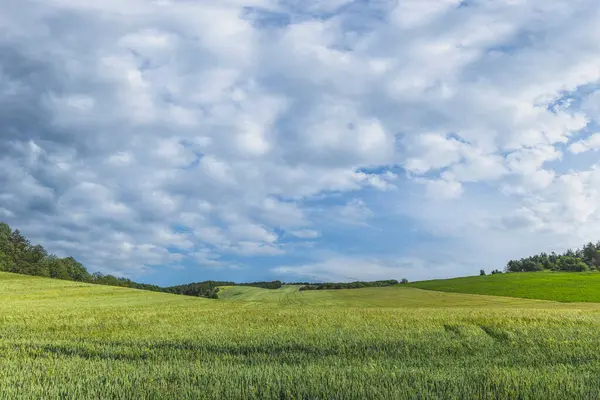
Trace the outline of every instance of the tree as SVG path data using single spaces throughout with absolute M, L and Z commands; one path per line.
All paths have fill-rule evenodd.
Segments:
M 594 266 L 594 257 L 596 252 L 596 248 L 594 244 L 590 242 L 583 247 L 582 252 L 582 258 L 585 263 L 590 267 Z
M 10 239 L 12 232 L 10 228 L 6 223 L 0 222 L 0 251 L 6 254 L 8 254 L 8 250 L 10 241 Z
M 542 271 L 544 269 L 543 264 L 537 262 L 533 259 L 529 258 L 522 261 L 522 263 L 521 263 L 523 271 L 532 272 L 538 271 Z
M 18 229 L 11 233 L 9 240 L 12 245 L 13 249 L 21 253 L 25 252 L 30 245 L 30 244 L 29 240 L 24 237 L 20 232 Z
M 576 253 L 571 249 L 568 249 L 564 254 L 564 256 L 571 257 L 576 257 Z
M 519 261 L 515 260 L 510 260 L 507 264 L 505 268 L 506 271 L 509 272 L 520 272 L 521 268 L 520 269 Z
M 29 246 L 26 250 L 22 256 L 23 259 L 22 272 L 31 275 L 40 275 L 40 264 L 43 259 L 49 255 L 44 248 L 40 245 L 36 245 L 34 246 Z
M 479 276 L 480 275 L 481 276 L 485 276 L 486 274 L 484 270 L 482 269 L 481 268 Z
M 79 281 L 86 282 L 91 280 L 91 275 L 87 271 L 83 265 L 77 261 L 72 257 L 68 257 L 61 260 L 64 264 L 71 279 L 75 281 Z
M 368 281 L 359 281 L 347 283 L 302 283 L 302 285 L 299 289 L 300 291 L 313 290 L 326 290 L 349 289 L 356 289 L 366 287 L 378 287 L 393 286 L 402 283 L 406 284 L 409 280 L 404 279 L 400 282 L 393 280 Z
M 49 276 L 52 278 L 67 280 L 71 280 L 67 266 L 62 260 L 52 254 L 51 256 L 48 256 L 46 261 L 47 263 Z
M 595 250 L 594 254 L 592 256 L 592 261 L 591 265 L 593 268 L 600 269 L 600 250 Z
M 10 257 L 2 251 L 0 251 L 0 271 L 5 271 L 10 272 L 14 267 L 14 263 L 11 257 Z
M 589 266 L 581 259 L 575 257 L 569 256 L 563 256 L 558 259 L 556 265 L 559 271 L 578 272 L 589 271 Z

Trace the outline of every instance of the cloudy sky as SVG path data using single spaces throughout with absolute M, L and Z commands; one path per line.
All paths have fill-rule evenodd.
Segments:
M 395 0 L 0 0 L 0 218 L 59 256 L 73 255 L 91 270 L 113 273 L 152 283 L 171 284 L 210 279 L 349 280 L 405 277 L 410 280 L 476 274 L 481 269 L 503 268 L 507 260 L 540 251 L 563 250 L 600 237 L 600 5 L 597 0 Z

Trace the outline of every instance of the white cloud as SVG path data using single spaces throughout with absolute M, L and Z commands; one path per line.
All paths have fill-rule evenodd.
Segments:
M 303 230 L 298 230 L 289 232 L 292 236 L 303 239 L 314 239 L 318 238 L 321 234 L 317 231 L 308 229 L 301 229 Z
M 543 167 L 544 163 L 560 159 L 562 155 L 554 146 L 546 145 L 541 145 L 533 148 L 524 148 L 509 154 L 506 158 L 508 166 L 512 171 L 523 174 L 527 174 L 534 173 Z
M 366 223 L 368 219 L 375 215 L 373 211 L 369 209 L 365 202 L 361 199 L 354 199 L 342 206 L 340 206 L 335 210 L 336 218 L 341 222 L 347 224 L 357 224 L 362 225 Z
M 407 0 L 399 3 L 393 14 L 400 26 L 410 29 L 413 28 L 413 29 L 428 23 L 434 18 L 447 11 L 454 8 L 460 4 L 461 0 Z
M 591 135 L 585 139 L 572 143 L 569 147 L 569 151 L 576 154 L 583 153 L 587 151 L 596 151 L 600 150 L 600 133 L 596 133 Z
M 432 199 L 445 200 L 450 199 L 454 199 L 460 197 L 463 192 L 463 188 L 460 182 L 454 180 L 438 179 L 436 180 L 421 180 L 420 182 L 425 184 L 427 196 Z
M 494 181 L 500 178 L 507 173 L 504 163 L 504 159 L 500 156 L 493 154 L 484 154 L 473 152 L 466 155 L 464 163 L 455 165 L 441 175 L 444 179 L 451 180 L 456 180 L 462 182 Z
M 418 268 L 425 269 L 426 267 L 421 260 L 412 258 L 399 258 L 392 261 L 375 257 L 351 257 L 329 254 L 326 261 L 319 261 L 302 265 L 274 267 L 272 271 L 281 276 L 288 277 L 292 281 L 298 281 L 309 280 L 319 282 L 333 281 L 334 282 L 369 281 L 385 279 L 395 279 L 400 280 L 414 274 L 414 270 Z M 440 264 L 436 267 L 431 268 L 426 272 L 429 276 L 433 276 L 452 266 L 447 264 Z
M 259 225 L 248 223 L 243 224 L 236 224 L 229 227 L 229 230 L 236 239 L 248 239 L 262 241 L 266 243 L 275 243 L 278 239 L 278 235 L 265 229 L 265 228 Z
M 244 256 L 272 255 L 279 255 L 284 254 L 284 251 L 280 248 L 276 246 L 261 242 L 240 241 L 226 251 Z
M 196 237 L 202 241 L 218 247 L 219 246 L 226 246 L 229 242 L 223 231 L 217 227 L 201 227 L 194 232 Z
M 597 169 L 577 160 L 600 148 L 599 135 L 588 132 L 598 122 L 599 92 L 594 90 L 600 75 L 600 16 L 597 0 L 462 2 L 455 0 L 407 0 L 395 3 L 312 0 L 298 5 L 270 0 L 177 2 L 49 0 L 43 3 L 28 1 L 3 6 L 0 68 L 0 212 L 3 218 L 52 250 L 81 258 L 89 267 L 125 273 L 142 273 L 151 265 L 180 266 L 188 262 L 221 266 L 220 256 L 252 257 L 262 255 L 295 257 L 294 248 L 278 243 L 281 236 L 327 248 L 329 235 L 320 233 L 370 224 L 389 236 L 402 235 L 403 224 L 381 218 L 390 208 L 403 207 L 413 212 L 404 215 L 418 228 L 443 239 L 461 237 L 467 248 L 489 233 L 499 248 L 524 249 L 513 237 L 515 232 L 537 232 L 548 243 L 560 243 L 564 236 L 589 240 L 600 235 L 595 199 L 599 188 Z M 381 274 L 397 270 L 375 263 Z M 325 262 L 320 269 L 339 268 Z
M 191 258 L 192 257 L 196 265 L 210 267 L 220 267 L 224 265 L 223 261 L 220 261 L 218 255 L 213 253 L 206 249 L 199 249 L 199 250 L 191 254 Z
M 404 141 L 404 146 L 410 156 L 404 160 L 404 167 L 409 171 L 418 174 L 422 174 L 431 170 L 443 168 L 457 163 L 463 158 L 463 154 L 466 149 L 464 144 L 453 138 L 449 138 L 444 135 L 438 134 L 426 133 L 416 136 L 410 137 Z

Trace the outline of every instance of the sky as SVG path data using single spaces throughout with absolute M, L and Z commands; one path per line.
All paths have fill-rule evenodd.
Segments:
M 544 251 L 563 251 L 600 238 L 600 4 L 597 0 L 211 0 L 0 0 L 0 219 L 58 256 L 73 256 L 91 271 L 110 273 L 149 283 L 168 285 L 211 279 L 233 280 L 334 281 L 392 279 L 416 280 L 471 275 L 505 266 L 508 260 Z

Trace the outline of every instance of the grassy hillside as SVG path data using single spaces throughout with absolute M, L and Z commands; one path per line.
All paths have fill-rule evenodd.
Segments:
M 446 292 L 464 293 L 537 299 L 565 302 L 600 302 L 600 272 L 580 273 L 548 272 L 532 272 L 530 273 L 515 273 L 457 278 L 453 279 L 424 281 L 410 283 L 409 286 L 422 289 Z
M 599 398 L 600 384 L 596 378 L 600 372 L 600 305 L 563 303 L 424 291 L 405 287 L 298 292 L 296 287 L 269 290 L 246 287 L 224 288 L 220 300 L 212 300 L 0 273 L 0 398 L 105 398 L 128 399 L 219 398 L 236 399 L 327 398 L 350 399 L 379 398 L 409 399 L 416 398 L 474 399 L 485 398 Z
M 470 309 L 489 308 L 499 309 L 520 307 L 549 309 L 558 308 L 569 308 L 569 306 L 556 302 L 478 295 L 436 292 L 398 285 L 393 287 L 314 291 L 299 291 L 297 286 L 285 286 L 278 290 L 267 290 L 250 287 L 224 287 L 219 293 L 219 298 L 231 302 L 258 303 L 262 306 L 295 307 L 301 306 L 314 307 L 403 308 L 466 308 Z M 596 308 L 600 307 L 592 304 L 580 306 L 584 308 Z

